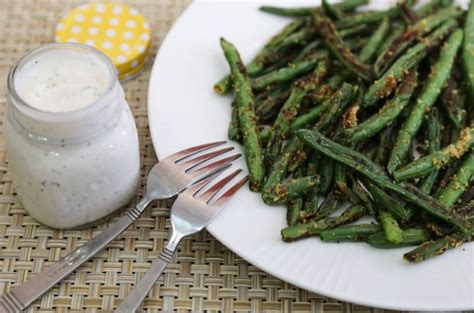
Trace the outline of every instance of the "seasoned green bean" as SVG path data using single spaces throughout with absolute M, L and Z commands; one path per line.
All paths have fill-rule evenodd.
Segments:
M 456 172 L 447 186 L 443 188 L 438 198 L 444 204 L 449 207 L 453 205 L 459 198 L 463 193 L 468 185 L 474 174 L 474 152 L 470 151 L 465 158 L 463 162 Z
M 402 164 L 406 157 L 412 141 L 421 126 L 425 112 L 433 105 L 441 91 L 443 85 L 449 76 L 458 50 L 462 42 L 463 36 L 462 30 L 458 29 L 450 37 L 443 47 L 438 60 L 433 67 L 430 77 L 415 104 L 408 118 L 404 123 L 400 131 L 391 154 L 389 162 L 387 166 L 388 172 L 393 173 Z
M 336 57 L 350 70 L 360 77 L 366 80 L 370 81 L 372 74 L 369 66 L 362 64 L 346 45 L 344 43 L 337 31 L 336 27 L 332 21 L 322 13 L 318 13 L 314 15 L 316 26 L 320 33 L 323 37 L 327 46 Z
M 235 47 L 229 42 L 222 38 L 221 45 L 230 67 L 234 88 L 235 96 L 235 100 L 238 110 L 239 122 L 243 136 L 244 146 L 246 161 L 249 170 L 250 182 L 250 186 L 252 190 L 259 190 L 263 184 L 264 176 L 263 153 L 260 144 L 260 140 L 256 123 L 256 118 L 254 112 L 253 92 L 249 84 L 248 78 L 246 74 L 245 68 Z
M 474 146 L 474 125 L 473 127 L 464 129 L 458 141 L 446 147 L 414 161 L 406 166 L 398 170 L 393 173 L 395 179 L 399 181 L 427 174 L 433 170 L 442 168 L 454 160 L 460 158 Z
M 327 242 L 340 242 L 363 241 L 367 240 L 369 236 L 379 232 L 381 229 L 380 225 L 376 224 L 359 224 L 355 225 L 348 225 L 342 226 L 329 230 L 321 231 L 320 234 L 322 241 Z
M 457 22 L 453 19 L 449 19 L 440 27 L 418 44 L 407 50 L 385 73 L 381 78 L 375 81 L 369 88 L 364 98 L 363 106 L 368 107 L 374 105 L 377 101 L 390 95 L 397 86 L 409 72 L 408 71 L 425 58 L 429 51 L 431 49 L 439 45 L 447 35 L 449 35 L 457 26 Z
M 384 232 L 379 232 L 372 235 L 367 238 L 367 243 L 374 247 L 382 249 L 388 249 L 416 245 L 429 240 L 431 236 L 430 232 L 425 229 L 421 228 L 411 228 L 403 231 L 402 234 L 402 241 L 398 243 L 394 243 L 389 241 L 386 237 Z
M 463 13 L 462 11 L 455 7 L 450 7 L 438 11 L 434 14 L 423 19 L 411 26 L 403 33 L 399 37 L 395 38 L 387 49 L 378 58 L 374 65 L 374 71 L 377 77 L 384 73 L 397 57 L 411 45 L 417 38 L 421 37 L 430 32 L 447 20 L 451 18 L 456 18 Z
M 317 235 L 322 231 L 334 228 L 341 225 L 355 221 L 364 216 L 367 212 L 363 206 L 355 205 L 345 210 L 340 216 L 334 217 L 329 217 L 316 221 L 312 221 L 306 224 L 299 224 L 282 229 L 281 232 L 282 239 L 285 241 L 293 241 L 298 239 L 307 237 Z
M 412 69 L 402 84 L 398 88 L 394 97 L 385 104 L 378 112 L 355 127 L 350 129 L 346 132 L 347 136 L 347 140 L 354 143 L 366 140 L 380 131 L 388 124 L 394 121 L 405 107 L 408 103 L 418 83 L 418 75 L 416 70 Z
M 470 1 L 467 15 L 465 19 L 464 30 L 464 38 L 462 50 L 462 63 L 464 68 L 468 90 L 469 101 L 474 101 L 474 1 Z

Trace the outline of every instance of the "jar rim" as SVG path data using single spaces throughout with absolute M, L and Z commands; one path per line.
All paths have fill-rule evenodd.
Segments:
M 84 44 L 74 43 L 48 43 L 31 50 L 21 57 L 10 70 L 7 82 L 7 88 L 9 95 L 12 99 L 11 103 L 16 107 L 16 109 L 29 116 L 49 123 L 59 122 L 63 123 L 74 119 L 81 118 L 95 111 L 99 111 L 108 103 L 103 99 L 108 97 L 118 82 L 117 70 L 108 56 L 96 48 Z M 19 95 L 15 87 L 15 75 L 20 66 L 27 62 L 33 56 L 51 49 L 66 49 L 84 50 L 95 55 L 99 59 L 103 61 L 109 72 L 109 84 L 104 93 L 92 102 L 81 108 L 69 111 L 61 112 L 54 112 L 41 110 L 30 105 Z

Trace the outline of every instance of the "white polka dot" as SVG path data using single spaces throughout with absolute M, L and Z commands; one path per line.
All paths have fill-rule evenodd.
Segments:
M 111 37 L 115 36 L 116 32 L 114 29 L 107 29 L 106 31 L 106 35 L 110 37 Z
M 149 40 L 150 37 L 148 33 L 143 33 L 140 37 L 141 39 L 145 41 Z
M 75 34 L 79 33 L 81 30 L 82 29 L 78 26 L 74 26 L 71 28 L 71 32 Z
M 126 61 L 126 57 L 122 55 L 121 55 L 117 57 L 117 61 L 120 63 L 124 63 Z
M 149 29 L 150 28 L 150 24 L 148 22 L 144 22 L 143 25 L 143 26 L 145 29 Z
M 145 46 L 141 45 L 140 44 L 137 48 L 138 51 L 140 52 L 144 52 L 145 50 Z
M 98 29 L 96 27 L 92 27 L 88 29 L 89 34 L 94 35 L 98 33 Z
M 102 18 L 99 16 L 95 16 L 92 18 L 92 22 L 96 24 L 98 24 L 102 22 Z
M 136 16 L 134 15 L 138 15 L 138 10 L 134 8 L 131 8 L 129 11 L 130 14 Z
M 117 14 L 117 15 L 122 13 L 122 7 L 118 6 L 117 6 L 113 8 L 112 12 L 115 14 Z
M 129 47 L 127 44 L 121 44 L 120 46 L 120 50 L 125 51 L 129 51 L 130 48 Z
M 83 17 L 85 16 L 78 14 L 80 15 L 76 15 L 75 18 L 75 20 L 78 22 L 83 22 L 85 18 Z
M 133 33 L 132 32 L 128 32 L 128 31 L 123 34 L 124 39 L 128 40 L 132 38 L 133 37 Z
M 95 6 L 95 10 L 98 12 L 104 12 L 105 10 L 105 6 L 102 4 L 98 4 Z
M 132 20 L 128 20 L 126 23 L 126 24 L 128 27 L 132 27 L 132 28 L 136 26 L 136 21 Z
M 117 18 L 112 18 L 111 20 L 110 18 L 109 24 L 112 25 L 118 25 L 119 22 Z
M 89 40 L 91 39 L 87 40 L 86 39 L 85 44 L 93 47 L 94 45 L 95 47 L 95 41 L 93 40 Z
M 72 43 L 76 43 L 79 41 L 75 38 L 70 38 L 66 41 Z
M 136 67 L 138 65 L 138 61 L 137 60 L 133 60 L 131 63 L 132 68 L 133 67 Z
M 85 10 L 89 8 L 89 5 L 87 4 L 82 4 L 84 5 L 80 5 L 79 8 L 83 10 Z
M 64 25 L 60 23 L 59 22 L 56 26 L 56 30 L 58 30 L 59 31 L 64 29 Z
M 102 45 L 103 48 L 107 49 L 111 49 L 112 47 L 112 43 L 109 41 L 104 41 Z

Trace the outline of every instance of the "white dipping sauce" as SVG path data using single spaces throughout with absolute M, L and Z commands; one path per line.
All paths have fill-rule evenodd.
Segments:
M 52 112 L 67 112 L 76 110 L 84 107 L 92 103 L 105 93 L 110 83 L 107 67 L 98 57 L 92 54 L 74 50 L 63 50 L 65 51 L 52 50 L 47 53 L 37 56 L 21 67 L 15 76 L 15 89 L 23 100 L 29 105 L 37 109 Z
M 138 138 L 134 121 L 110 61 L 90 48 L 58 45 L 48 45 L 40 48 L 22 61 L 12 73 L 9 81 L 18 95 L 11 90 L 4 128 L 10 165 L 21 202 L 32 217 L 45 224 L 57 228 L 71 228 L 85 225 L 104 217 L 128 203 L 135 191 L 139 176 L 139 159 Z

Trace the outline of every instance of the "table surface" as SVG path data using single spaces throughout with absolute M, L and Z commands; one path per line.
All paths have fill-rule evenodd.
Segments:
M 190 312 L 378 312 L 382 310 L 344 303 L 297 288 L 266 273 L 253 266 L 229 250 L 210 235 L 204 231 L 183 241 L 177 253 L 144 302 L 142 309 L 147 312 L 169 311 Z M 27 312 L 96 312 L 115 308 L 145 272 L 164 247 L 168 234 L 170 201 L 160 201 L 151 207 L 126 231 L 103 251 L 82 266 L 32 305 Z M 107 227 L 107 222 L 88 229 L 63 231 L 51 229 L 38 223 L 28 215 L 17 199 L 8 165 L 3 136 L 0 136 L 0 294 L 8 292 L 13 285 L 26 281 L 28 277 L 57 261 L 73 249 L 81 245 Z M 52 41 L 54 26 L 60 17 L 72 8 L 85 2 L 72 0 L 0 0 L 0 113 L 2 117 L 6 101 L 6 80 L 9 69 L 27 50 Z M 123 84 L 128 102 L 134 114 L 140 139 L 141 169 L 142 177 L 140 186 L 130 207 L 142 196 L 146 174 L 157 161 L 153 148 L 148 128 L 146 100 L 148 83 L 151 68 L 149 64 L 138 77 Z M 136 7 L 145 15 L 152 25 L 154 52 L 158 49 L 161 42 L 175 20 L 188 4 L 189 0 L 132 0 L 120 1 Z

